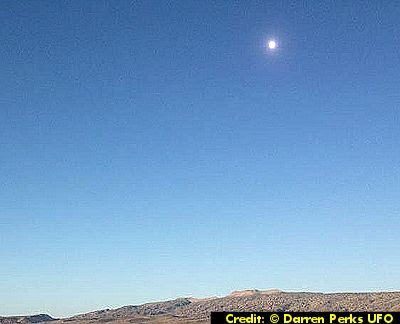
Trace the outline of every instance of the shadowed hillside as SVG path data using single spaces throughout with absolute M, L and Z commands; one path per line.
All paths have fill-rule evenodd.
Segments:
M 150 324 L 163 323 L 191 323 L 195 324 L 208 323 L 210 312 L 215 311 L 274 311 L 278 312 L 287 311 L 400 311 L 400 292 L 380 293 L 336 293 L 332 294 L 312 293 L 289 293 L 276 290 L 259 291 L 255 290 L 236 291 L 225 297 L 217 297 L 201 299 L 189 298 L 182 298 L 170 301 L 151 303 L 135 306 L 125 306 L 120 308 L 101 310 L 54 321 L 53 324 L 90 324 L 113 323 L 117 324 L 130 323 L 146 323 Z M 52 320 L 51 316 L 41 315 L 37 318 L 33 316 L 6 318 L 0 318 L 0 324 L 27 323 L 37 323 L 34 319 Z

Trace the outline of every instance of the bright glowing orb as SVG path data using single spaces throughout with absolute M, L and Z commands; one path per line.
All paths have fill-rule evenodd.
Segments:
M 272 40 L 271 39 L 268 43 L 268 48 L 272 50 L 276 49 L 277 45 L 276 41 Z

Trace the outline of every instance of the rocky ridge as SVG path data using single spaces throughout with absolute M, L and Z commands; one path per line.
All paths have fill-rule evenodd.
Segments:
M 285 292 L 275 289 L 266 291 L 252 290 L 236 291 L 225 297 L 199 298 L 181 298 L 173 300 L 139 305 L 131 305 L 113 309 L 106 309 L 78 315 L 69 318 L 57 320 L 53 324 L 101 324 L 109 322 L 117 324 L 134 323 L 146 323 L 150 324 L 163 323 L 167 324 L 180 323 L 188 323 L 197 324 L 209 322 L 210 313 L 214 311 L 272 311 L 276 312 L 293 311 L 400 311 L 400 292 L 354 293 L 333 293 L 329 294 L 300 292 Z M 36 315 L 40 317 L 30 316 L 26 317 L 0 318 L 0 324 L 27 324 L 53 320 L 49 315 Z

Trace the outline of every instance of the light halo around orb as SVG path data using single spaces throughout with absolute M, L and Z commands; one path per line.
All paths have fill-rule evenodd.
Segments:
M 275 50 L 277 47 L 277 42 L 274 40 L 272 39 L 268 41 L 268 48 L 271 50 Z

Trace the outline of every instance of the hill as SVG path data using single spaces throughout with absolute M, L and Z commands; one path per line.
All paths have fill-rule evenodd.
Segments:
M 26 324 L 41 323 L 49 321 L 54 321 L 55 319 L 50 316 L 46 314 L 37 314 L 39 315 L 23 316 L 2 317 L 0 317 L 0 324 Z
M 400 311 L 400 292 L 356 293 L 334 293 L 330 294 L 302 292 L 298 293 L 284 292 L 277 290 L 260 291 L 256 290 L 237 291 L 225 297 L 217 297 L 201 299 L 189 298 L 181 298 L 174 300 L 145 304 L 136 306 L 132 305 L 114 309 L 106 309 L 78 315 L 69 318 L 56 320 L 51 324 L 101 324 L 105 323 L 116 324 L 136 323 L 159 324 L 185 323 L 198 324 L 208 323 L 210 311 L 274 311 L 278 312 L 285 311 Z M 0 324 L 29 323 L 20 321 L 14 322 L 5 322 L 3 317 Z

